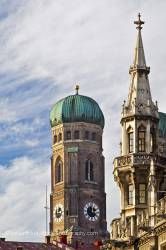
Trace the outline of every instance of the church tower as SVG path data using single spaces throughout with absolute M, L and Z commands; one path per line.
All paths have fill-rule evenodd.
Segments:
M 160 137 L 160 126 L 164 123 L 160 119 L 161 114 L 158 111 L 157 101 L 155 104 L 152 99 L 148 76 L 150 69 L 146 63 L 141 33 L 143 22 L 138 14 L 138 20 L 134 22 L 136 24 L 137 36 L 133 63 L 129 69 L 130 79 L 130 87 L 127 102 L 125 100 L 122 108 L 121 123 L 122 134 L 121 143 L 121 156 L 114 158 L 114 177 L 120 189 L 121 209 L 120 216 L 122 217 L 112 220 L 112 231 L 111 238 L 118 241 L 119 246 L 125 247 L 121 249 L 136 249 L 131 247 L 133 241 L 139 237 L 141 231 L 146 231 L 154 228 L 156 221 L 155 213 L 156 209 L 156 203 L 161 197 L 166 187 L 165 182 L 165 171 L 166 155 L 160 149 L 160 144 L 162 140 Z
M 92 98 L 78 94 L 79 88 L 77 84 L 76 89 L 76 94 L 65 97 L 56 103 L 53 107 L 50 114 L 50 119 L 52 130 L 52 147 L 51 170 L 51 184 L 50 207 L 50 231 L 52 240 L 58 240 L 58 237 L 66 235 L 68 242 L 76 246 L 90 244 L 95 240 L 105 238 L 107 232 L 106 215 L 106 201 L 105 186 L 104 157 L 102 153 L 102 139 L 104 124 L 104 116 L 99 106 Z
M 154 168 L 154 157 L 157 153 L 157 142 L 158 134 L 157 136 L 159 117 L 157 103 L 155 105 L 152 99 L 148 76 L 150 69 L 146 64 L 141 32 L 142 26 L 144 23 L 140 18 L 140 13 L 138 16 L 138 21 L 135 21 L 137 32 L 137 38 L 136 43 L 133 63 L 129 70 L 129 73 L 131 77 L 130 87 L 127 102 L 124 102 L 122 110 L 121 126 L 122 128 L 122 143 L 121 156 L 115 159 L 114 163 L 115 165 L 114 174 L 118 181 L 121 191 L 121 213 L 124 225 L 129 230 L 128 234 L 135 235 L 136 233 L 135 228 L 136 222 L 141 216 L 143 211 L 147 208 L 148 203 L 151 199 L 150 191 L 148 194 L 148 185 L 150 185 L 150 169 Z

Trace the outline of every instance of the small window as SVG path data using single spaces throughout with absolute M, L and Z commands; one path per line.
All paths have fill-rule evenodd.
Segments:
M 142 125 L 138 130 L 138 152 L 145 152 L 145 129 Z
M 63 180 L 63 166 L 62 161 L 58 161 L 58 162 L 55 167 L 55 183 L 62 182 Z
M 89 160 L 87 160 L 85 164 L 85 180 L 90 181 L 94 181 L 94 174 L 93 163 Z
M 67 131 L 66 134 L 66 140 L 71 140 L 71 131 Z
M 89 140 L 89 131 L 85 131 L 85 139 L 88 140 Z
M 144 184 L 139 184 L 139 203 L 141 204 L 145 204 L 146 200 L 146 185 Z
M 57 135 L 54 135 L 53 143 L 55 143 L 53 144 L 57 143 Z
M 133 184 L 130 184 L 128 187 L 128 205 L 133 205 Z
M 92 140 L 95 141 L 96 141 L 96 133 L 94 131 L 92 134 Z
M 129 149 L 129 153 L 132 153 L 133 151 L 133 132 L 129 132 L 131 133 L 128 133 L 128 139 Z
M 62 133 L 59 133 L 58 137 L 58 141 L 61 141 L 62 139 Z
M 77 129 L 74 133 L 74 139 L 79 139 L 80 138 L 80 134 L 78 130 Z

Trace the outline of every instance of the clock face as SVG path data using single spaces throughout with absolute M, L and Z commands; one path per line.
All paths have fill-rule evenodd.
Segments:
M 64 209 L 62 204 L 57 204 L 54 209 L 53 214 L 54 218 L 56 222 L 61 222 L 63 218 L 64 214 Z
M 100 214 L 100 211 L 98 206 L 93 202 L 91 202 L 87 203 L 84 207 L 84 214 L 86 218 L 90 221 L 95 221 L 99 218 Z

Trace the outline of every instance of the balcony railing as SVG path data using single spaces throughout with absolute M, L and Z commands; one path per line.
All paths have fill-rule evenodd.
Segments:
M 166 157 L 158 156 L 160 155 L 155 156 L 151 154 L 141 153 L 136 153 L 138 154 L 127 155 L 121 156 L 114 159 L 114 168 L 121 167 L 126 167 L 139 164 L 144 165 L 150 165 L 152 158 L 154 162 L 154 163 L 158 165 L 166 165 Z

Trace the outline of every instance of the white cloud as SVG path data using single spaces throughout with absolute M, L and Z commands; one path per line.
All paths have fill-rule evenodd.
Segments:
M 45 163 L 37 160 L 33 160 L 26 157 L 22 157 L 14 160 L 8 167 L 0 166 L 0 177 L 1 181 L 0 186 L 0 212 L 1 216 L 0 231 L 0 235 L 6 236 L 8 240 L 34 240 L 44 240 L 44 235 L 41 234 L 45 231 L 45 213 L 44 209 L 45 203 L 45 185 L 49 183 L 50 175 L 50 165 Z
M 32 140 L 27 140 L 29 139 L 25 140 L 25 144 L 29 147 L 35 147 L 39 145 L 39 140 L 36 139 Z
M 16 120 L 17 114 L 16 116 L 16 111 L 12 109 L 12 107 L 11 106 L 8 98 L 4 98 L 0 100 L 0 121 L 3 122 L 9 122 L 13 121 L 12 122 Z

